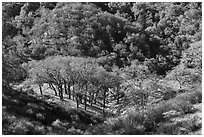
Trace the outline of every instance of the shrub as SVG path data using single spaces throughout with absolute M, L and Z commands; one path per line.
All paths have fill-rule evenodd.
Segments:
M 111 118 L 106 121 L 105 122 L 107 126 L 105 127 L 109 127 L 111 133 L 114 134 L 118 134 L 131 135 L 135 134 L 134 135 L 144 134 L 145 128 L 143 123 L 144 123 L 145 116 L 144 113 L 138 111 L 132 110 L 130 110 L 125 113 L 125 114 L 120 116 L 116 118 Z
M 195 116 L 191 118 L 187 117 L 189 118 L 181 118 L 183 119 L 179 118 L 179 119 L 177 118 L 173 120 L 175 121 L 169 122 L 171 121 L 163 122 L 159 123 L 155 133 L 157 134 L 176 135 L 181 135 L 188 134 L 192 132 L 197 131 L 202 128 L 202 125 L 201 118 L 200 118 L 196 116 Z
M 176 96 L 177 92 L 176 91 L 172 89 L 169 89 L 167 90 L 162 93 L 163 97 L 164 100 L 168 100 L 174 98 Z
M 186 128 L 187 129 L 192 132 L 192 131 L 196 131 L 202 128 L 202 122 L 198 122 L 202 120 L 197 116 L 195 116 L 189 120 L 182 123 L 182 127 Z
M 179 85 L 179 88 L 180 90 L 188 88 L 188 89 L 193 85 L 201 83 L 202 79 L 201 73 L 198 70 L 190 68 L 185 68 L 181 65 L 176 66 L 172 71 L 171 71 L 166 75 L 166 79 L 173 80 L 177 81 Z
M 174 109 L 172 108 L 171 104 L 168 103 L 163 101 L 163 102 L 160 103 L 154 106 L 152 106 L 148 107 L 147 111 L 147 115 L 148 119 L 150 119 L 156 123 L 158 123 L 165 120 L 165 118 L 163 114 L 165 112 L 167 112 Z
M 170 110 L 170 111 L 163 113 L 163 114 L 166 119 L 170 119 L 175 117 L 180 116 L 180 112 L 178 112 L 174 110 Z
M 83 135 L 83 131 L 79 130 L 81 129 L 75 129 L 74 127 L 70 127 L 72 128 L 68 129 L 68 134 L 73 135 Z
M 118 118 L 110 118 L 106 121 L 104 122 L 111 127 L 111 130 L 115 131 L 122 128 L 123 127 L 123 123 L 121 122 L 123 122 L 121 117 L 116 117 Z
M 200 40 L 199 42 L 193 43 L 189 46 L 191 47 L 189 48 L 183 52 L 182 58 L 181 61 L 186 67 L 191 68 L 202 69 L 202 43 Z
M 167 103 L 171 104 L 171 105 L 173 109 L 174 110 L 175 110 L 182 113 L 183 114 L 191 113 L 192 111 L 193 105 L 188 101 L 184 99 L 179 100 L 176 98 L 175 98 L 171 100 Z
M 198 91 L 193 91 L 195 92 L 188 92 L 180 94 L 175 97 L 176 100 L 185 100 L 191 103 L 192 104 L 201 103 L 202 101 L 202 92 Z
M 173 123 L 164 122 L 160 123 L 156 130 L 156 133 L 154 134 L 159 134 L 162 135 L 160 134 L 171 135 L 178 135 L 179 131 L 179 129 L 178 125 L 174 123 Z
M 9 128 L 10 132 L 9 134 L 13 134 L 22 135 L 31 134 L 33 133 L 34 125 L 26 119 L 16 119 L 10 126 Z
M 100 124 L 90 128 L 88 130 L 87 129 L 85 134 L 92 135 L 105 135 L 113 133 L 112 134 L 115 132 L 111 131 L 111 130 L 108 125 L 103 123 L 104 124 Z
M 174 98 L 169 100 L 165 102 L 165 101 L 162 102 L 154 106 L 148 106 L 147 111 L 147 115 L 148 119 L 149 119 L 155 122 L 156 123 L 157 123 L 167 120 L 166 116 L 165 118 L 165 113 L 170 111 L 174 110 L 179 113 L 184 114 L 191 113 L 195 110 L 193 110 L 193 106 L 189 101 L 184 98 L 180 98 L 180 99 L 177 97 Z
M 192 94 L 190 95 L 192 99 L 195 99 L 195 102 L 191 102 L 194 104 L 198 103 L 202 103 L 202 85 L 200 84 L 197 85 L 196 84 L 194 88 L 193 86 L 190 90 L 191 93 L 192 91 Z
M 89 131 L 90 133 L 87 134 L 98 134 L 102 135 L 106 134 L 111 134 L 118 135 L 116 134 L 131 135 L 138 135 L 145 134 L 145 127 L 144 123 L 145 119 L 145 113 L 139 111 L 131 110 L 129 111 L 128 111 L 124 114 L 115 118 L 111 118 L 107 119 L 104 123 L 94 127 L 90 130 L 89 128 Z
M 132 135 L 140 135 L 145 133 L 145 128 L 143 122 L 144 124 L 145 116 L 143 112 L 142 112 L 131 110 L 133 111 L 129 111 L 125 117 L 123 118 L 121 123 L 123 126 L 121 127 L 124 127 L 120 130 L 121 134 Z

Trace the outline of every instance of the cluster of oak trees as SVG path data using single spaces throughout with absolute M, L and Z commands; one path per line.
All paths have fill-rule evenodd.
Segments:
M 39 90 L 43 95 L 42 86 L 43 84 L 47 84 L 55 93 L 56 97 L 58 95 L 62 101 L 63 99 L 63 93 L 67 94 L 69 99 L 77 100 L 76 101 L 78 109 L 80 102 L 81 104 L 83 99 L 83 102 L 85 111 L 87 107 L 87 101 L 91 105 L 100 102 L 105 110 L 106 102 L 108 94 L 112 94 L 112 98 L 116 100 L 119 104 L 119 88 L 121 81 L 120 77 L 112 73 L 106 71 L 103 67 L 99 66 L 95 59 L 91 58 L 67 57 L 57 56 L 55 57 L 50 57 L 40 61 L 32 61 L 27 64 L 24 64 L 24 66 L 29 72 L 29 77 L 33 84 L 37 84 L 39 86 Z

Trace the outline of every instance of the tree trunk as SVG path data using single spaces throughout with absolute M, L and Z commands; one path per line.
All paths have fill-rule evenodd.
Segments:
M 71 93 L 70 86 L 71 88 L 70 84 L 69 82 L 67 86 L 68 86 L 67 90 L 68 88 L 68 98 L 71 99 Z
M 93 98 L 94 94 L 92 92 L 89 97 L 89 102 L 92 107 L 93 102 Z
M 96 92 L 93 96 L 93 104 L 96 104 Z
M 76 98 L 76 95 L 74 87 L 74 83 L 73 81 L 73 85 L 72 88 L 73 86 L 72 93 L 71 92 L 73 100 L 77 99 Z
M 76 99 L 76 96 L 74 90 L 72 93 L 72 98 L 75 102 Z
M 79 103 L 78 94 L 76 94 L 76 98 L 77 110 L 79 107 Z
M 42 89 L 42 85 L 39 85 L 40 92 L 41 96 L 43 94 Z
M 117 100 L 116 103 L 119 104 L 119 98 L 120 100 L 119 93 L 119 89 L 117 87 L 116 96 Z
M 96 104 L 97 102 L 97 98 L 99 91 L 100 90 L 97 90 L 94 98 L 94 102 L 92 103 Z
M 88 87 L 87 89 L 87 83 L 85 86 L 85 90 L 84 103 L 84 108 L 86 112 L 87 106 L 87 91 Z
M 55 91 L 55 96 L 57 96 L 57 92 L 53 84 L 50 83 L 49 86 L 51 89 Z
M 180 79 L 175 79 L 178 81 L 179 85 L 179 90 L 183 89 L 182 88 L 182 85 L 180 81 L 178 80 Z
M 92 106 L 93 102 L 93 100 L 91 96 L 90 102 L 90 106 Z
M 104 89 L 103 100 L 103 113 L 105 113 L 105 109 L 106 97 L 106 89 Z
M 59 96 L 62 101 L 63 99 L 63 90 L 62 85 L 58 85 Z
M 64 84 L 65 94 L 68 94 L 66 81 L 64 79 Z
M 84 102 L 84 108 L 86 112 L 87 106 L 87 95 L 86 94 L 88 93 L 85 93 Z
M 81 93 L 77 93 L 79 102 L 80 104 L 84 103 L 82 101 L 83 95 Z

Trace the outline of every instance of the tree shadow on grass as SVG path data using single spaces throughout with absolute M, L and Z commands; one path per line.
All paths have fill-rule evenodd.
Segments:
M 93 125 L 102 122 L 101 120 L 81 110 L 71 109 L 68 111 L 54 103 L 49 103 L 45 101 L 48 97 L 49 96 L 44 97 L 40 100 L 37 95 L 33 93 L 33 95 L 27 94 L 30 92 L 24 92 L 11 89 L 13 88 L 3 87 L 2 94 L 2 104 L 4 108 L 3 111 L 5 111 L 8 113 L 16 115 L 14 116 L 22 117 L 28 119 L 32 121 L 36 121 L 41 124 L 45 126 L 52 126 L 55 121 L 59 120 L 65 123 L 76 123 L 79 125 L 87 125 L 91 124 Z M 83 126 L 82 130 L 85 130 L 87 126 Z M 70 128 L 73 125 L 69 125 Z M 4 123 L 1 125 L 4 126 Z

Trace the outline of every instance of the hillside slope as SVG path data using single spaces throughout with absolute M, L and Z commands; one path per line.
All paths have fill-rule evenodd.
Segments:
M 44 101 L 50 99 L 50 96 L 43 96 L 41 97 L 35 93 L 30 90 L 22 91 L 14 90 L 9 87 L 3 87 L 3 94 L 2 99 L 3 103 L 2 108 L 2 128 L 3 126 L 2 133 L 5 134 L 44 134 L 84 134 L 85 130 L 95 124 L 102 122 L 100 118 L 95 117 L 81 110 L 77 110 L 67 103 L 65 104 L 71 109 L 67 110 L 62 106 L 60 106 L 56 103 L 51 103 Z

